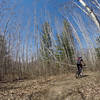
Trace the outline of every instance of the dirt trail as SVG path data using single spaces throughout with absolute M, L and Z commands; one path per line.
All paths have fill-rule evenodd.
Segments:
M 33 80 L 27 80 L 15 82 L 9 83 L 0 83 L 0 100 L 100 100 L 100 76 L 99 72 L 88 72 L 84 74 L 86 75 L 85 76 L 79 79 L 76 79 L 74 76 L 74 74 L 66 75 L 55 76 L 49 77 L 46 81 L 45 79 Z

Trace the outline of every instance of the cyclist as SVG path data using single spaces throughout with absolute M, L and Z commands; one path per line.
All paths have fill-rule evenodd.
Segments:
M 85 64 L 82 58 L 83 57 L 78 57 L 77 62 L 77 70 L 78 70 L 76 74 L 76 78 L 80 77 L 81 75 L 82 77 L 81 73 L 82 75 L 83 66 L 85 66 Z

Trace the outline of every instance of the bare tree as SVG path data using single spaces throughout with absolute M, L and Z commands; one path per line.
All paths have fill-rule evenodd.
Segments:
M 82 6 L 86 8 L 88 14 L 95 23 L 97 26 L 99 30 L 100 28 L 100 22 L 93 10 L 94 9 L 90 9 L 86 3 L 82 0 L 78 0 L 82 5 Z M 96 0 L 96 1 L 97 1 L 98 0 Z

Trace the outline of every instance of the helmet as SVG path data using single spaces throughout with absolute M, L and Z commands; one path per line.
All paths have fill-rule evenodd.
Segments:
M 78 60 L 82 59 L 81 55 L 80 57 L 79 55 Z

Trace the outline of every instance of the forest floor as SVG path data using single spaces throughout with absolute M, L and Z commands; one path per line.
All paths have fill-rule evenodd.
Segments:
M 100 100 L 100 72 L 93 72 L 87 71 L 89 72 L 85 72 L 83 77 L 78 79 L 76 79 L 74 74 L 68 74 L 60 75 L 49 77 L 46 80 L 42 78 L 37 80 L 22 80 L 14 82 L 6 82 L 8 83 L 1 82 L 0 85 L 0 100 Z

